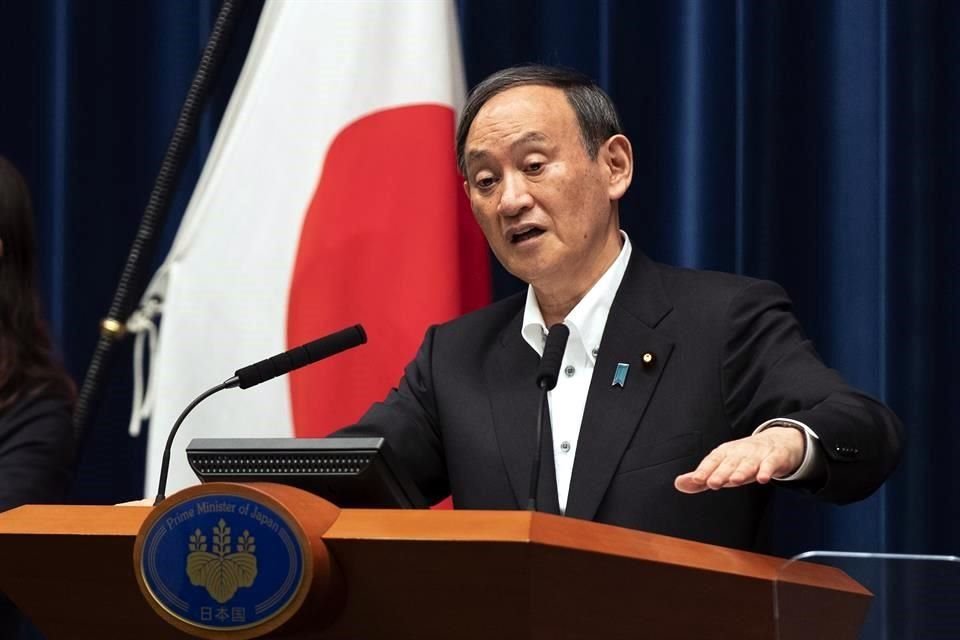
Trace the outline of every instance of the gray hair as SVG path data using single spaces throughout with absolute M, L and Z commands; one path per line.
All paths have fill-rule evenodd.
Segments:
M 456 153 L 458 168 L 465 175 L 465 150 L 466 138 L 473 121 L 484 104 L 496 95 L 514 87 L 531 85 L 553 87 L 563 90 L 578 119 L 581 139 L 590 158 L 595 159 L 601 145 L 612 136 L 622 133 L 622 126 L 612 101 L 608 95 L 586 75 L 567 69 L 542 65 L 525 65 L 504 69 L 489 76 L 473 88 L 469 95 L 458 124 L 456 135 Z

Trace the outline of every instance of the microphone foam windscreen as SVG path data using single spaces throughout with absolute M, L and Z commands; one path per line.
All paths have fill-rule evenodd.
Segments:
M 539 387 L 549 390 L 553 389 L 556 385 L 566 345 L 569 335 L 569 329 L 563 323 L 557 323 L 550 328 L 538 370 L 536 382 Z

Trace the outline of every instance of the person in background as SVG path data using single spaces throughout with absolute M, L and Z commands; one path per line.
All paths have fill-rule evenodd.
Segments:
M 25 181 L 13 165 L 0 155 L 0 512 L 28 503 L 56 503 L 65 499 L 73 474 L 74 446 L 71 424 L 71 415 L 75 394 L 74 384 L 54 357 L 49 336 L 41 317 L 36 285 L 32 205 Z M 16 638 L 20 616 L 0 593 L 0 638 Z

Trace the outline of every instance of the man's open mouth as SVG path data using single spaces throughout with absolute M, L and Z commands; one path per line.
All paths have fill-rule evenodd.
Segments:
M 511 234 L 510 241 L 513 244 L 519 244 L 525 241 L 530 240 L 543 234 L 545 230 L 534 227 L 520 232 Z

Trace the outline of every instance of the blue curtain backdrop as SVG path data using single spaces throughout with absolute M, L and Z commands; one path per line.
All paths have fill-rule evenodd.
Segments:
M 21 168 L 31 188 L 36 212 L 44 302 L 52 334 L 74 379 L 80 385 L 97 341 L 99 321 L 105 316 L 182 103 L 219 9 L 219 0 L 129 2 L 89 0 L 44 0 L 36 2 L 0 0 L 0 152 Z M 115 362 L 80 465 L 74 500 L 85 503 L 108 503 L 137 494 L 142 486 L 145 442 L 125 437 L 131 394 L 131 343 L 118 344 Z M 260 11 L 255 2 L 243 16 L 221 82 L 213 94 L 201 124 L 196 149 L 181 181 L 155 265 L 169 247 L 231 92 Z
M 461 0 L 458 4 L 469 84 L 509 64 L 535 61 L 576 67 L 598 79 L 618 104 L 636 152 L 636 179 L 623 207 L 623 224 L 637 245 L 660 261 L 772 278 L 784 285 L 824 359 L 856 385 L 886 400 L 903 419 L 909 439 L 904 462 L 886 487 L 867 501 L 844 508 L 826 507 L 781 491 L 775 511 L 775 549 L 784 554 L 815 547 L 938 553 L 960 552 L 960 481 L 952 468 L 960 458 L 957 322 L 960 185 L 960 2 L 903 0 L 794 2 L 762 0 L 567 1 Z M 73 376 L 81 380 L 173 124 L 218 7 L 218 2 L 0 0 L 0 151 L 22 168 L 33 190 L 40 229 L 44 298 L 53 333 Z M 130 387 L 129 345 L 123 345 L 83 457 L 75 494 L 76 501 L 109 503 L 140 496 L 143 442 L 126 437 Z M 240 25 L 224 77 L 205 116 L 198 144 L 160 245 L 166 251 L 216 128 L 252 33 L 260 5 L 251 1 Z M 493 275 L 497 296 L 508 295 L 521 286 L 497 267 Z

